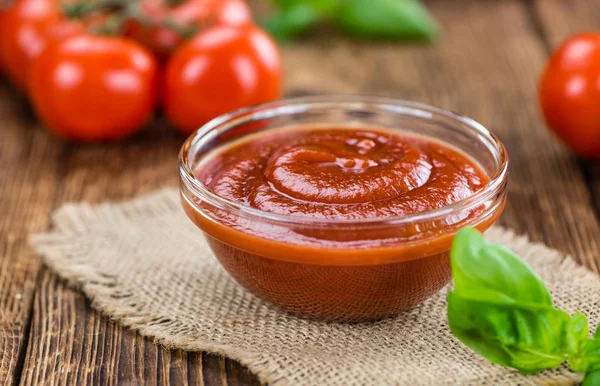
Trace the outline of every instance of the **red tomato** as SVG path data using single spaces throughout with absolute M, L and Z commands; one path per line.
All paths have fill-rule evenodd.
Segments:
M 541 80 L 539 91 L 539 98 L 546 122 L 550 128 L 566 145 L 579 155 L 589 157 L 600 157 L 600 33 L 584 33 L 572 37 L 565 41 L 551 56 Z
M 147 50 L 135 42 L 117 37 L 106 37 L 87 35 L 79 35 L 49 45 L 33 64 L 30 73 L 30 93 L 35 110 L 51 131 L 60 136 L 81 141 L 111 140 L 126 137 L 138 131 L 151 116 L 155 106 L 158 75 L 155 59 Z
M 251 23 L 252 17 L 250 9 L 244 0 L 187 0 L 176 6 L 171 8 L 167 0 L 142 0 L 140 6 L 144 15 L 153 23 L 157 24 L 171 22 L 183 27 L 203 27 L 208 23 L 231 25 L 239 26 Z M 182 40 L 179 33 L 174 29 L 167 26 L 155 27 L 146 27 L 139 23 L 131 23 L 128 29 L 127 34 L 158 53 L 164 54 L 171 52 Z
M 75 22 L 66 22 L 62 16 L 56 0 L 18 0 L 6 10 L 0 32 L 0 56 L 8 74 L 18 88 L 25 91 L 29 66 L 34 59 L 39 56 L 48 42 L 81 32 L 83 27 Z
M 168 62 L 163 84 L 165 111 L 167 116 L 176 127 L 184 133 L 191 133 L 212 118 L 232 110 L 246 106 L 274 100 L 280 96 L 282 75 L 281 57 L 276 45 L 264 31 L 252 24 L 240 27 L 222 26 L 214 26 L 200 33 L 180 47 Z
M 6 10 L 0 6 L 0 74 L 4 74 L 5 68 L 5 66 L 2 53 L 1 54 L 2 45 L 3 45 L 1 36 L 3 36 L 2 34 L 3 30 L 3 26 L 5 23 L 4 19 L 5 17 Z

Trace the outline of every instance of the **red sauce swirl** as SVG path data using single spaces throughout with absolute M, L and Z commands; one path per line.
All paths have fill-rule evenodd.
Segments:
M 479 166 L 467 156 L 448 146 L 430 139 L 385 130 L 332 128 L 326 129 L 311 128 L 265 132 L 245 139 L 218 150 L 198 167 L 197 178 L 219 196 L 268 212 L 304 217 L 336 219 L 359 219 L 407 215 L 446 206 L 468 197 L 481 188 L 489 179 Z

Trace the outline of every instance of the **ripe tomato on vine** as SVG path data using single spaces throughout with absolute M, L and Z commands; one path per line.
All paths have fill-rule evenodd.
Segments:
M 198 0 L 176 1 L 175 5 L 171 5 L 172 1 L 164 0 L 140 0 L 138 4 L 138 13 L 142 16 L 141 20 L 133 19 L 126 28 L 126 35 L 140 42 L 158 54 L 170 54 L 183 41 L 185 36 L 189 36 L 210 25 L 241 26 L 252 22 L 252 17 L 250 9 L 244 0 Z
M 80 35 L 63 40 L 48 47 L 32 65 L 30 76 L 31 96 L 36 112 L 52 132 L 64 138 L 80 141 L 113 140 L 127 137 L 138 131 L 151 116 L 154 110 L 157 94 L 158 71 L 155 59 L 146 49 L 135 42 L 120 37 Z
M 16 86 L 29 95 L 35 111 L 51 132 L 68 139 L 80 141 L 112 140 L 126 137 L 140 130 L 152 116 L 158 101 L 163 102 L 166 115 L 176 128 L 185 133 L 189 133 L 207 121 L 230 110 L 276 99 L 280 96 L 282 74 L 280 53 L 275 43 L 261 28 L 253 24 L 249 7 L 244 0 L 67 0 L 16 0 L 5 10 L 0 10 L 0 64 Z
M 539 99 L 543 114 L 548 126 L 568 147 L 581 156 L 593 158 L 600 158 L 600 33 L 581 33 L 573 36 L 563 42 L 553 53 L 540 80 L 539 93 Z
M 0 61 L 16 87 L 23 91 L 27 89 L 27 75 L 31 62 L 40 55 L 49 41 L 56 40 L 81 32 L 83 28 L 79 23 L 67 21 L 60 11 L 58 0 L 18 0 L 4 11 L 0 28 Z
M 214 117 L 235 109 L 274 100 L 280 97 L 282 81 L 282 65 L 279 50 L 271 38 L 257 26 L 251 25 L 236 27 L 217 25 L 197 34 L 194 38 L 183 44 L 168 61 L 163 81 L 164 101 L 166 115 L 177 128 L 184 133 L 189 134 Z

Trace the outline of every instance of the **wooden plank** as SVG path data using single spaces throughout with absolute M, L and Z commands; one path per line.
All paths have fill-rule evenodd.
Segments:
M 225 370 L 227 377 L 227 386 L 239 386 L 246 385 L 257 386 L 261 384 L 255 377 L 247 368 L 240 365 L 235 361 L 229 359 L 225 359 Z
M 55 275 L 44 268 L 35 298 L 31 337 L 21 380 L 23 384 L 57 383 L 74 384 L 179 384 L 196 379 L 202 379 L 202 354 L 190 354 L 180 351 L 170 351 L 113 322 L 92 309 L 83 295 L 70 288 Z M 118 200 L 176 183 L 177 151 L 183 139 L 161 124 L 156 124 L 138 137 L 122 143 L 84 146 L 70 146 L 63 157 L 64 175 L 61 192 L 56 201 L 57 206 L 64 202 L 77 201 L 99 202 L 108 199 Z M 190 364 L 195 367 L 188 370 Z
M 479 120 L 498 133 L 507 146 L 511 157 L 510 198 L 502 223 L 537 240 L 571 253 L 587 265 L 597 270 L 594 258 L 599 253 L 600 227 L 592 211 L 591 198 L 576 159 L 568 155 L 546 132 L 539 118 L 535 104 L 535 83 L 546 54 L 526 4 L 516 0 L 485 2 L 478 0 L 455 2 L 439 0 L 428 3 L 445 28 L 443 40 L 432 46 L 362 43 L 331 36 L 314 37 L 285 47 L 287 94 L 358 92 L 419 100 L 455 110 Z M 45 270 L 39 282 L 31 333 L 22 380 L 24 384 L 59 382 L 93 383 L 174 383 L 181 380 L 217 385 L 256 382 L 254 378 L 229 361 L 213 357 L 167 351 L 109 321 L 91 309 L 81 294 L 70 289 L 52 274 Z M 86 200 L 95 202 L 107 199 L 122 199 L 176 182 L 175 158 L 181 140 L 158 123 L 154 129 L 138 138 L 122 144 L 71 148 L 64 158 L 65 172 L 63 187 L 57 202 Z
M 0 164 L 2 168 L 0 175 L 0 384 L 10 384 L 18 378 L 27 341 L 36 276 L 39 268 L 39 261 L 27 246 L 27 234 L 32 231 L 40 231 L 46 228 L 48 220 L 47 213 L 53 208 L 58 188 L 57 181 L 60 177 L 58 164 L 63 147 L 61 143 L 48 134 L 38 129 L 38 124 L 30 119 L 28 108 L 23 98 L 10 91 L 8 85 L 0 79 Z
M 51 272 L 43 269 L 35 299 L 30 342 L 20 383 L 30 385 L 43 383 L 90 384 L 182 384 L 208 379 L 220 384 L 217 380 L 227 381 L 226 371 L 235 375 L 250 374 L 234 361 L 226 370 L 224 358 L 204 360 L 202 353 L 186 353 L 182 351 L 170 351 L 113 322 L 93 309 L 83 295 L 72 289 Z M 121 200 L 158 189 L 166 185 L 177 186 L 177 154 L 184 139 L 160 121 L 155 123 L 139 136 L 123 143 L 82 146 L 71 145 L 63 156 L 64 175 L 61 184 L 62 188 L 55 205 L 76 201 L 99 202 L 106 200 Z M 255 383 L 255 377 L 248 375 L 248 380 Z
M 531 0 L 533 14 L 536 20 L 539 30 L 549 47 L 555 47 L 564 39 L 573 34 L 579 32 L 583 32 L 596 31 L 600 30 L 600 3 L 592 0 Z
M 188 358 L 192 356 L 201 357 L 201 354 L 190 354 L 180 351 L 170 351 L 142 337 L 134 331 L 123 328 L 91 309 L 88 301 L 79 293 L 70 289 L 55 275 L 45 271 L 42 276 L 35 304 L 31 343 L 28 349 L 27 358 L 21 380 L 23 384 L 79 384 L 83 385 L 98 384 L 106 385 L 123 384 L 183 384 L 190 380 L 198 379 L 198 372 L 202 369 L 201 365 L 188 370 Z M 190 363 L 197 363 L 197 359 L 193 359 Z
M 538 26 L 540 33 L 546 44 L 548 51 L 550 51 L 570 35 L 580 32 L 589 31 L 600 31 L 600 3 L 596 1 L 584 0 L 537 0 L 532 3 L 532 11 Z M 585 172 L 586 179 L 591 188 L 594 198 L 596 208 L 596 212 L 600 217 L 600 163 L 592 161 L 580 160 Z

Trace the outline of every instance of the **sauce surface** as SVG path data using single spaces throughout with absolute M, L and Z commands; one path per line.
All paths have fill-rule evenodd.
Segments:
M 469 157 L 448 146 L 430 139 L 382 129 L 299 128 L 291 130 L 270 130 L 213 150 L 197 168 L 196 177 L 216 194 L 224 198 L 268 212 L 313 218 L 350 219 L 382 218 L 412 214 L 446 206 L 466 198 L 484 186 L 490 180 L 485 172 Z

